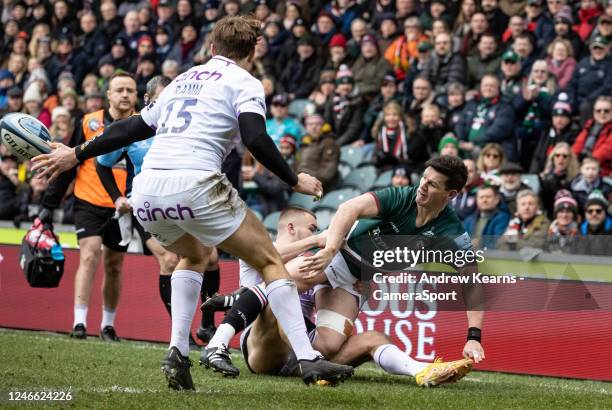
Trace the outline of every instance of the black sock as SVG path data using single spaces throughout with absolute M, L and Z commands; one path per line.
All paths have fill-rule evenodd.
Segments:
M 222 323 L 226 323 L 231 325 L 237 333 L 243 330 L 254 321 L 262 310 L 264 309 L 268 302 L 265 292 L 260 287 L 255 286 L 242 293 L 238 299 L 234 303 L 232 307 L 227 313 Z
M 169 315 L 171 316 L 171 275 L 159 275 L 159 291 L 161 299 Z
M 220 271 L 217 266 L 217 269 L 209 271 L 205 271 L 201 289 L 201 296 L 202 304 L 207 298 L 212 296 L 219 291 L 220 281 Z M 214 312 L 207 312 L 202 314 L 201 327 L 205 328 L 208 327 L 214 327 Z

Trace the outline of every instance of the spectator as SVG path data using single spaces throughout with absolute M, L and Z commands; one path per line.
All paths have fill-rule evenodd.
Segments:
M 25 83 L 27 71 L 27 61 L 24 55 L 11 54 L 8 60 L 7 67 L 9 71 L 13 74 L 14 78 L 15 85 L 22 87 Z
M 567 41 L 572 45 L 573 54 L 579 57 L 582 56 L 584 46 L 583 42 L 578 35 L 572 28 L 573 22 L 572 12 L 569 6 L 564 6 L 556 15 L 554 19 L 554 27 L 556 38 L 554 39 L 562 39 Z
M 289 32 L 289 35 L 282 47 L 280 51 L 280 54 L 277 60 L 277 71 L 282 72 L 289 62 L 299 58 L 297 51 L 297 43 L 303 36 L 307 34 L 306 24 L 303 18 L 296 18 L 292 27 L 288 28 Z M 292 9 L 296 9 L 296 5 L 292 3 L 288 3 L 286 9 L 287 10 Z M 349 61 L 353 56 L 348 56 Z M 345 53 L 347 52 L 345 45 Z
M 321 68 L 321 65 L 317 58 L 315 51 L 315 39 L 309 35 L 305 35 L 298 40 L 297 47 L 298 59 L 291 60 L 285 68 L 280 77 L 280 82 L 285 92 L 289 94 L 291 98 L 307 98 L 315 88 L 318 82 Z
M 470 25 L 472 17 L 478 10 L 478 3 L 474 0 L 465 0 L 461 2 L 459 14 L 455 20 L 455 24 L 453 28 L 453 36 L 461 41 L 470 31 Z
M 112 44 L 110 54 L 109 52 L 106 56 L 110 57 L 112 63 L 116 69 L 120 69 L 124 71 L 130 71 L 132 67 L 132 59 L 129 52 L 129 48 L 126 40 L 122 37 L 116 37 Z
M 336 76 L 336 70 L 322 70 L 320 75 L 318 87 L 313 91 L 309 97 L 309 100 L 314 104 L 315 110 L 320 113 L 323 113 L 325 109 L 325 106 L 333 97 L 336 86 L 335 78 Z
M 109 38 L 104 34 L 102 30 L 98 29 L 96 17 L 93 12 L 89 11 L 82 14 L 80 18 L 80 26 L 82 33 L 78 38 L 78 43 L 81 44 L 80 53 L 80 61 L 87 66 L 87 72 L 93 71 L 96 67 L 96 62 L 99 58 L 107 53 L 110 45 Z
M 143 98 L 146 91 L 146 84 L 157 74 L 156 65 L 156 57 L 152 54 L 147 54 L 140 56 L 136 70 L 137 93 L 138 93 L 139 100 L 141 103 Z
M 555 38 L 554 23 L 554 18 L 557 13 L 562 10 L 567 3 L 567 0 L 546 0 L 547 9 L 538 20 L 535 30 L 535 35 L 538 40 L 537 47 L 543 49 Z
M 367 23 L 361 18 L 356 18 L 351 25 L 351 36 L 348 40 L 347 45 L 347 52 L 351 60 L 354 61 L 357 59 L 360 54 L 361 50 L 360 46 L 362 37 L 367 34 L 368 30 Z
M 192 21 L 187 21 L 183 23 L 180 33 L 180 38 L 175 42 L 173 47 L 169 53 L 167 58 L 177 61 L 179 65 L 179 71 L 182 72 L 186 71 L 193 66 L 193 61 L 194 55 L 201 49 L 203 39 L 198 38 L 199 34 L 196 24 Z
M 434 42 L 434 51 L 425 66 L 422 75 L 429 80 L 433 87 L 436 94 L 441 95 L 446 94 L 449 83 L 463 83 L 465 80 L 465 62 L 463 58 L 460 54 L 452 52 L 451 36 L 447 33 L 441 33 L 436 36 Z
M 484 185 L 478 188 L 476 196 L 476 210 L 470 215 L 466 217 L 463 223 L 466 230 L 472 240 L 472 243 L 475 248 L 486 249 L 495 249 L 495 245 L 500 236 L 505 232 L 511 217 L 504 202 L 501 199 L 497 187 L 490 185 Z
M 460 140 L 461 149 L 473 155 L 477 153 L 479 148 L 491 142 L 499 143 L 508 159 L 513 160 L 517 159 L 516 142 L 513 137 L 514 113 L 511 105 L 501 99 L 499 93 L 499 80 L 494 75 L 486 75 L 481 79 L 480 96 L 467 103 L 462 113 L 461 119 L 457 125 L 456 133 Z
M 392 170 L 391 185 L 393 187 L 402 187 L 410 185 L 410 178 L 409 171 L 407 167 L 403 165 L 398 165 Z
M 438 152 L 440 156 L 448 156 L 459 157 L 459 143 L 457 139 L 451 131 L 442 137 L 438 145 Z
M 326 104 L 324 117 L 326 122 L 332 125 L 332 128 L 337 137 L 337 143 L 341 146 L 349 144 L 358 139 L 361 130 L 362 108 L 362 104 L 361 99 L 354 86 L 355 82 L 351 72 L 347 67 L 343 66 L 339 70 L 337 74 L 336 81 L 337 86 L 332 99 Z
M 454 131 L 461 118 L 462 112 L 465 106 L 465 89 L 463 85 L 459 83 L 452 83 L 448 85 L 447 105 L 447 109 L 445 114 L 446 130 Z
M 104 94 L 98 92 L 94 92 L 85 95 L 85 113 L 89 113 L 100 110 L 104 107 L 104 99 L 105 101 Z
M 573 106 L 578 108 L 581 118 L 581 122 L 585 121 L 591 112 L 594 101 L 601 95 L 610 95 L 612 88 L 612 64 L 609 54 L 609 43 L 607 38 L 600 36 L 595 38 L 589 47 L 590 55 L 583 58 L 576 67 L 573 78 L 570 83 L 568 89 L 571 93 L 573 100 Z
M 60 105 L 66 108 L 69 112 L 74 121 L 77 122 L 81 119 L 84 113 L 79 106 L 78 95 L 74 89 L 67 89 L 62 92 L 60 100 Z
M 417 17 L 409 17 L 404 22 L 404 34 L 396 39 L 387 49 L 383 55 L 392 66 L 399 81 L 403 80 L 406 76 L 411 60 L 418 58 L 419 54 L 418 47 L 421 42 L 428 39 L 422 32 L 421 23 Z
M 547 251 L 555 253 L 572 253 L 576 245 L 576 237 L 578 233 L 577 214 L 577 203 L 568 190 L 562 189 L 556 194 L 554 202 L 554 218 L 548 230 L 547 237 Z
M 503 250 L 519 250 L 525 247 L 544 249 L 547 241 L 547 234 L 550 223 L 546 216 L 541 211 L 538 197 L 532 190 L 524 189 L 519 192 L 517 196 L 517 207 L 515 216 L 510 221 L 503 236 L 497 242 L 497 248 Z
M 335 140 L 335 136 L 331 131 L 329 124 L 325 124 L 323 118 L 320 114 L 312 114 L 305 116 L 304 121 L 306 133 L 303 140 L 303 145 L 300 149 L 294 165 L 296 173 L 304 172 L 315 177 L 322 182 L 324 192 L 328 192 L 333 189 L 338 179 L 338 167 L 340 155 L 340 148 Z
M 460 53 L 466 58 L 478 54 L 478 49 L 477 49 L 481 36 L 489 30 L 488 22 L 484 13 L 477 11 L 472 16 L 470 22 L 470 28 L 467 34 L 465 34 L 461 41 Z
M 415 123 L 413 127 L 410 123 L 411 128 L 418 128 L 421 120 L 421 113 L 424 106 L 433 102 L 434 96 L 431 84 L 425 77 L 418 76 L 412 84 L 412 98 L 405 110 L 409 116 L 409 119 Z
M 488 143 L 480 152 L 477 161 L 477 170 L 483 183 L 488 184 L 499 185 L 501 184 L 500 173 L 499 173 L 501 166 L 505 164 L 506 160 L 505 154 L 501 146 L 495 143 Z
M 544 130 L 548 128 L 551 115 L 552 96 L 556 88 L 554 77 L 550 76 L 548 72 L 547 64 L 545 60 L 537 60 L 532 66 L 531 72 L 528 78 L 523 82 L 521 93 L 515 97 L 514 105 L 516 117 L 517 125 L 515 129 L 515 135 L 520 148 L 520 163 L 524 168 L 528 168 L 533 157 L 533 153 L 537 145 L 539 136 Z
M 353 73 L 357 89 L 361 96 L 368 101 L 374 97 L 380 88 L 384 75 L 393 68 L 391 66 L 380 53 L 376 39 L 372 34 L 367 34 L 362 37 L 361 44 L 361 54 L 357 59 L 351 69 Z
M 298 4 L 295 2 L 286 2 L 285 9 L 283 15 L 283 19 L 282 23 L 285 30 L 291 30 L 296 24 L 297 20 L 301 19 L 303 23 L 303 15 Z
M 278 146 L 282 137 L 286 134 L 291 134 L 299 142 L 301 139 L 302 133 L 300 125 L 294 118 L 289 117 L 288 113 L 289 97 L 285 94 L 278 94 L 273 97 L 271 108 L 272 118 L 265 121 L 267 132 Z
M 560 190 L 565 189 L 570 189 L 571 183 L 577 175 L 580 167 L 575 155 L 572 153 L 570 145 L 566 142 L 559 142 L 554 145 L 551 151 L 547 156 L 546 163 L 543 171 L 540 175 L 541 189 L 540 193 L 544 209 L 546 209 L 550 217 L 552 216 L 553 204 L 556 193 Z
M 597 0 L 581 0 L 579 9 L 577 15 L 579 20 L 576 29 L 576 31 L 580 41 L 586 41 L 589 37 L 596 24 L 598 18 L 603 12 L 602 7 Z
M 590 194 L 585 205 L 585 219 L 580 226 L 581 240 L 578 241 L 577 252 L 583 254 L 609 256 L 612 252 L 612 247 L 610 239 L 612 232 L 612 218 L 608 215 L 607 210 L 609 203 L 603 194 L 596 190 Z
M 468 177 L 465 186 L 451 202 L 453 208 L 457 214 L 460 220 L 464 220 L 469 215 L 473 213 L 476 208 L 476 195 L 477 189 L 483 182 L 478 173 L 475 161 L 471 159 L 465 159 L 463 160 L 468 172 Z
M 553 74 L 556 79 L 559 89 L 564 90 L 569 84 L 576 66 L 576 60 L 573 58 L 574 54 L 571 44 L 566 40 L 561 38 L 557 38 L 547 48 L 548 53 L 547 60 L 548 68 L 551 74 Z
M 0 220 L 12 220 L 18 214 L 18 202 L 16 190 L 19 184 L 17 163 L 17 159 L 10 155 L 3 155 L 0 159 Z
M 517 37 L 512 46 L 513 52 L 514 50 L 519 57 L 519 60 L 521 64 L 521 76 L 527 77 L 531 69 L 531 66 L 538 56 L 538 54 L 536 51 L 535 41 L 532 34 L 528 32 L 526 32 Z
M 291 190 L 289 186 L 282 181 L 281 179 L 259 164 L 251 166 L 242 166 L 241 176 L 243 183 L 248 182 L 254 182 L 256 186 L 250 189 L 243 187 L 243 193 L 246 197 L 245 201 L 250 208 L 260 212 L 264 216 L 273 212 L 282 210 L 287 204 L 287 199 Z
M 490 28 L 496 39 L 501 39 L 503 33 L 508 25 L 509 17 L 499 8 L 499 4 L 498 0 L 482 0 L 481 5 L 483 11 L 487 19 L 488 25 Z
M 281 49 L 288 37 L 288 33 L 284 30 L 280 21 L 275 18 L 271 18 L 265 24 L 263 33 L 269 49 L 270 55 L 274 60 L 280 55 Z
M 368 106 L 363 119 L 363 131 L 359 140 L 355 141 L 354 145 L 361 146 L 371 143 L 372 141 L 371 131 L 375 121 L 380 115 L 384 106 L 390 101 L 395 101 L 399 103 L 399 96 L 397 92 L 397 80 L 393 71 L 389 69 L 382 80 L 379 93 L 375 96 Z
M 609 13 L 604 13 L 599 16 L 596 27 L 592 31 L 590 36 L 586 42 L 588 44 L 592 43 L 592 41 L 598 36 L 606 37 L 609 41 L 612 34 L 612 15 L 608 12 Z
M 100 13 L 102 18 L 101 27 L 100 27 L 105 36 L 110 39 L 114 39 L 119 33 L 122 29 L 122 25 L 123 25 L 121 17 L 118 16 L 116 4 L 112 1 L 105 1 L 100 6 Z M 162 0 L 160 4 L 164 1 Z M 159 5 L 158 10 L 159 12 Z
M 23 110 L 23 91 L 18 87 L 12 87 L 6 92 L 7 100 L 7 104 L 5 108 L 0 110 L 0 117 L 8 113 L 15 112 L 19 112 Z
M 163 75 L 171 79 L 173 79 L 177 77 L 179 73 L 179 64 L 177 61 L 170 59 L 166 59 L 162 65 L 162 75 Z
M 413 60 L 403 82 L 404 100 L 404 104 L 411 101 L 414 96 L 413 92 L 414 81 L 421 76 L 421 74 L 430 58 L 432 46 L 428 41 L 423 41 L 418 46 L 419 56 L 417 60 Z
M 468 57 L 467 62 L 468 67 L 467 72 L 467 85 L 468 89 L 475 89 L 485 74 L 496 74 L 500 66 L 501 58 L 497 51 L 497 41 L 494 35 L 486 33 L 481 35 L 477 46 L 478 52 L 475 54 Z
M 2 69 L 0 72 L 0 109 L 5 109 L 8 104 L 8 100 L 7 91 L 15 85 L 14 75 L 7 69 Z
M 394 101 L 390 101 L 383 107 L 383 115 L 375 123 L 372 129 L 372 136 L 376 144 L 374 157 L 376 166 L 383 169 L 388 169 L 400 164 L 406 165 L 409 161 L 408 150 L 411 143 L 406 123 L 406 118 L 402 112 L 401 105 Z
M 80 66 L 80 62 L 76 58 L 74 50 L 72 33 L 62 33 L 58 38 L 57 48 L 54 54 L 50 59 L 46 69 L 49 78 L 53 83 L 53 90 L 57 89 L 57 80 L 62 72 L 67 71 L 72 73 L 75 77 L 80 82 L 84 76 L 84 71 L 85 67 Z
M 573 152 L 581 159 L 587 157 L 593 157 L 599 162 L 602 177 L 609 176 L 612 172 L 612 98 L 609 96 L 600 96 L 597 99 L 593 108 L 593 117 L 586 122 L 583 129 L 580 132 L 572 148 Z
M 347 53 L 346 48 L 347 41 L 343 34 L 337 33 L 331 38 L 328 49 L 329 53 L 328 63 L 327 67 L 337 70 L 341 64 L 350 65 L 350 58 Z
M 512 44 L 516 38 L 527 30 L 527 23 L 525 17 L 519 14 L 512 14 L 507 28 L 502 36 L 502 41 L 505 45 Z
M 321 11 L 316 20 L 315 32 L 318 37 L 319 42 L 322 44 L 327 45 L 331 39 L 331 38 L 336 32 L 334 16 L 324 9 L 323 11 Z
M 47 127 L 51 127 L 51 116 L 48 110 L 42 106 L 43 100 L 40 92 L 38 83 L 32 83 L 25 91 L 23 99 L 25 108 L 24 112 L 31 115 L 39 120 Z
M 381 23 L 379 31 L 378 42 L 378 46 L 379 50 L 386 50 L 390 45 L 399 35 L 398 30 L 398 23 L 393 13 L 385 13 L 381 18 Z
M 424 104 L 422 107 L 421 118 L 417 127 L 411 134 L 408 149 L 408 155 L 411 161 L 413 167 L 413 171 L 420 172 L 424 171 L 425 167 L 425 162 L 438 152 L 439 145 L 444 133 L 444 125 L 440 115 L 440 109 L 434 104 Z
M 520 191 L 527 189 L 529 189 L 529 187 L 521 181 L 522 168 L 517 163 L 508 162 L 501 166 L 499 173 L 501 181 L 500 189 L 500 193 L 511 214 L 515 214 L 517 207 L 517 196 Z
M 157 62 L 165 62 L 166 59 L 172 48 L 172 44 L 170 40 L 170 34 L 169 29 L 165 26 L 158 26 L 155 33 L 155 53 L 157 57 Z
M 512 101 L 520 94 L 521 90 L 522 75 L 521 74 L 521 66 L 519 63 L 519 56 L 511 48 L 502 55 L 501 64 L 501 93 L 508 101 Z
M 33 221 L 39 214 L 41 210 L 42 199 L 48 187 L 47 179 L 41 178 L 32 178 L 27 186 L 19 190 L 17 200 L 18 212 L 13 219 L 16 226 L 19 226 L 22 221 Z
M 597 190 L 607 199 L 608 199 L 612 190 L 611 186 L 600 177 L 600 166 L 598 161 L 593 158 L 587 157 L 582 160 L 580 169 L 580 173 L 572 182 L 570 186 L 573 195 L 576 199 L 579 205 L 579 210 L 584 210 L 588 198 L 593 191 Z

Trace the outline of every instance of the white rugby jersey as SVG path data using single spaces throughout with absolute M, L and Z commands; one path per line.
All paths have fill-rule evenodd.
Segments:
M 220 56 L 215 56 L 205 64 L 197 66 L 178 76 L 164 89 L 158 98 L 142 110 L 141 115 L 143 120 L 156 131 L 156 136 L 143 162 L 142 169 L 192 169 L 212 171 L 219 171 L 224 159 L 233 147 L 239 136 L 238 115 L 244 112 L 253 112 L 265 116 L 266 109 L 264 91 L 261 82 L 230 60 Z

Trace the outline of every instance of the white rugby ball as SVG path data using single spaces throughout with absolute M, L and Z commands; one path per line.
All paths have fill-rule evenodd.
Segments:
M 49 132 L 45 125 L 35 118 L 27 114 L 21 113 L 11 113 L 4 116 L 0 121 L 0 136 L 3 144 L 17 157 L 22 160 L 28 160 L 38 155 L 45 153 L 49 153 L 52 149 L 45 143 L 51 141 L 51 137 Z

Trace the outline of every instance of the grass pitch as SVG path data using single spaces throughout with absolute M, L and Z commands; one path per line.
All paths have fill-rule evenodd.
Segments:
M 198 352 L 192 352 L 191 357 L 194 362 L 192 372 L 197 392 L 176 392 L 168 389 L 159 366 L 166 349 L 165 345 L 126 341 L 116 344 L 104 343 L 91 337 L 86 341 L 71 341 L 66 335 L 8 330 L 0 330 L 0 406 L 23 407 L 7 401 L 8 392 L 18 390 L 71 389 L 75 401 L 55 404 L 65 408 L 104 408 L 123 409 L 127 408 L 206 409 L 279 408 L 283 409 L 306 408 L 358 408 L 381 409 L 396 408 L 435 409 L 439 408 L 460 409 L 474 408 L 493 409 L 526 408 L 532 409 L 577 408 L 612 408 L 612 383 L 511 375 L 483 372 L 473 372 L 457 384 L 431 389 L 423 389 L 416 386 L 411 378 L 388 375 L 373 365 L 366 365 L 357 369 L 354 377 L 337 388 L 307 387 L 297 378 L 291 379 L 251 375 L 247 370 L 241 355 L 233 355 L 234 362 L 240 367 L 241 375 L 236 379 L 226 379 L 198 365 Z

